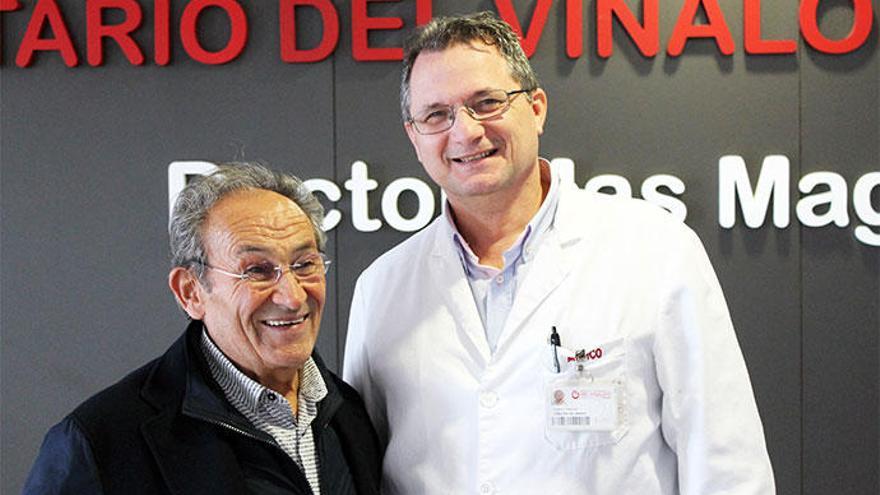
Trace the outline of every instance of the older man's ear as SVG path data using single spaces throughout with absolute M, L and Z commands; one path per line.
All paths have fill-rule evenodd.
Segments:
M 168 278 L 169 286 L 177 301 L 183 310 L 194 320 L 202 320 L 204 316 L 204 307 L 203 294 L 204 288 L 192 271 L 186 268 L 180 267 L 176 267 L 171 270 Z

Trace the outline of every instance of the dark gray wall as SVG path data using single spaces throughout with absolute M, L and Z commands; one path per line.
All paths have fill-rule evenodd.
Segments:
M 116 48 L 108 48 L 104 67 L 85 66 L 84 2 L 59 1 L 83 63 L 68 69 L 56 54 L 38 54 L 32 68 L 20 69 L 11 64 L 35 1 L 22 1 L 24 9 L 3 15 L 0 138 L 0 257 L 0 349 L 2 492 L 17 493 L 46 429 L 82 400 L 158 354 L 181 332 L 184 320 L 166 287 L 167 165 L 174 160 L 261 159 L 306 178 L 325 177 L 343 186 L 354 160 L 365 160 L 380 188 L 370 194 L 372 217 L 380 218 L 381 190 L 398 176 L 426 179 L 400 126 L 397 99 L 398 63 L 359 63 L 352 60 L 349 2 L 339 2 L 342 38 L 334 56 L 316 64 L 286 65 L 279 60 L 276 2 L 247 2 L 250 31 L 246 52 L 229 64 L 213 68 L 189 60 L 176 40 L 170 65 L 131 67 Z M 689 223 L 700 233 L 724 287 L 753 381 L 781 494 L 873 494 L 879 491 L 880 249 L 857 242 L 851 230 L 859 222 L 850 204 L 850 227 L 803 228 L 794 214 L 798 178 L 810 172 L 829 169 L 846 177 L 850 195 L 856 179 L 880 168 L 880 64 L 877 52 L 877 0 L 871 37 L 857 52 L 841 56 L 821 55 L 799 40 L 796 55 L 750 57 L 742 52 L 742 2 L 720 2 L 737 46 L 734 56 L 720 56 L 711 41 L 691 41 L 680 58 L 640 56 L 621 29 L 615 29 L 615 54 L 606 61 L 595 56 L 595 0 L 584 1 L 585 49 L 581 59 L 566 58 L 563 2 L 556 2 L 533 62 L 550 97 L 549 125 L 541 146 L 544 156 L 573 158 L 579 185 L 597 174 L 614 173 L 628 177 L 635 191 L 650 174 L 671 173 L 685 181 Z M 765 155 L 784 154 L 791 160 L 792 224 L 781 230 L 768 221 L 759 230 L 743 227 L 741 214 L 732 230 L 718 227 L 718 158 L 729 153 L 744 156 L 754 181 Z M 319 348 L 334 368 L 340 364 L 348 305 L 356 275 L 380 253 L 407 236 L 387 227 L 369 234 L 352 227 L 350 195 L 343 188 L 342 222 L 330 235 L 330 254 L 335 260 Z M 797 0 L 764 1 L 764 33 L 767 38 L 798 38 Z M 849 1 L 825 0 L 820 25 L 829 38 L 842 37 L 850 31 Z M 434 15 L 494 8 L 493 1 L 434 1 Z M 372 4 L 371 15 L 398 15 L 414 25 L 413 1 Z M 225 38 L 224 17 L 211 14 L 202 19 L 203 38 L 219 47 Z M 661 48 L 668 39 L 682 1 L 661 2 Z M 320 37 L 317 17 L 303 11 L 300 38 L 306 45 Z M 148 47 L 151 40 L 150 2 L 141 2 L 148 12 L 136 38 Z M 375 45 L 399 46 L 401 32 L 373 33 Z M 526 26 L 534 1 L 514 1 Z M 880 190 L 874 190 L 872 206 L 880 210 Z M 175 20 L 186 3 L 174 0 Z

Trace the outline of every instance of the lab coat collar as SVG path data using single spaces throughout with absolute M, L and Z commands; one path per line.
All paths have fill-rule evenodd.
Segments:
M 538 247 L 527 278 L 522 282 L 498 343 L 497 353 L 516 335 L 540 305 L 562 282 L 569 274 L 576 254 L 573 248 L 581 239 L 583 229 L 576 227 L 593 214 L 581 200 L 574 183 L 562 180 L 555 169 L 550 180 L 559 181 L 559 200 L 551 229 Z M 457 330 L 463 333 L 473 353 L 482 357 L 484 366 L 491 358 L 491 354 L 480 317 L 458 253 L 448 205 L 443 204 L 442 218 L 438 219 L 438 227 L 434 232 L 431 253 L 436 262 L 430 264 L 432 277 L 453 316 L 460 326 Z
M 556 233 L 556 237 L 560 245 L 566 247 L 580 240 L 585 230 L 582 225 L 589 222 L 593 222 L 596 212 L 584 198 L 582 194 L 577 194 L 579 188 L 571 181 L 560 179 L 560 195 L 556 213 L 553 224 L 553 229 Z
M 559 198 L 555 213 L 547 212 L 555 217 L 552 219 L 553 228 L 557 230 L 557 236 L 560 242 L 566 245 L 580 238 L 583 229 L 576 228 L 579 219 L 593 212 L 586 211 L 574 191 L 578 189 L 572 181 L 563 179 L 557 167 L 551 162 L 543 158 L 539 158 L 540 163 L 549 167 L 551 172 L 551 184 L 559 188 Z M 439 225 L 438 234 L 440 242 L 435 242 L 432 251 L 432 256 L 447 256 L 450 248 L 456 251 L 455 237 L 460 235 L 454 225 L 454 217 L 449 203 L 445 196 L 441 203 L 441 214 L 437 221 Z
M 431 275 L 429 279 L 437 292 L 444 301 L 444 304 L 457 324 L 455 329 L 468 352 L 476 362 L 483 366 L 488 364 L 491 353 L 480 316 L 448 223 L 441 219 L 440 228 L 434 231 L 435 236 L 432 253 L 433 262 L 428 264 Z

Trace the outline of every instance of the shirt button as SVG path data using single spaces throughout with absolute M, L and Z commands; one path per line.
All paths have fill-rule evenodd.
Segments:
M 488 408 L 494 408 L 498 401 L 498 395 L 493 391 L 489 391 L 481 394 L 480 398 L 480 402 L 483 407 Z
M 504 281 L 504 277 L 503 275 L 499 275 L 496 277 L 496 281 L 499 285 L 503 283 Z
M 487 482 L 480 485 L 480 493 L 483 494 L 490 494 L 494 493 L 494 487 L 492 483 Z
M 275 394 L 271 393 L 267 393 L 267 399 L 270 401 L 275 401 L 276 397 Z

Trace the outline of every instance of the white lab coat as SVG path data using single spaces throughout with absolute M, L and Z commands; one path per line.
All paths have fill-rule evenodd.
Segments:
M 344 378 L 360 391 L 387 450 L 384 461 L 384 494 L 708 494 L 775 494 L 773 475 L 750 382 L 721 289 L 700 241 L 692 231 L 665 212 L 644 202 L 589 193 L 563 182 L 553 226 L 535 253 L 525 253 L 531 266 L 521 282 L 494 355 L 490 351 L 476 306 L 454 245 L 449 221 L 443 217 L 376 260 L 359 278 L 353 297 L 344 362 Z M 603 347 L 605 357 L 590 372 L 598 379 L 622 382 L 619 423 L 614 431 L 558 431 L 547 427 L 545 380 L 552 378 L 549 338 L 551 327 L 556 325 L 564 347 L 589 350 Z

